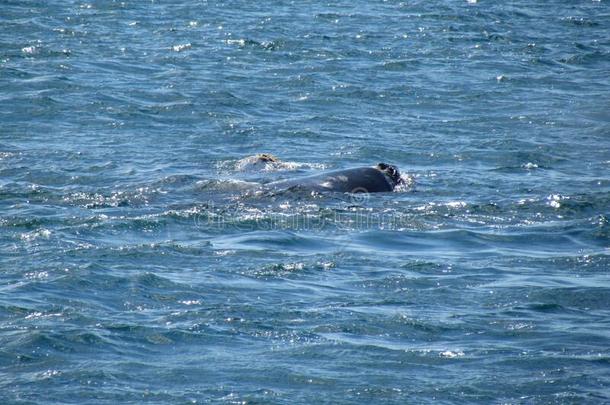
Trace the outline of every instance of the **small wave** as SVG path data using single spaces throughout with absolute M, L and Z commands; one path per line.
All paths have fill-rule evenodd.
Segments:
M 267 265 L 261 268 L 256 270 L 253 274 L 257 278 L 261 277 L 262 278 L 270 276 L 273 277 L 282 277 L 294 273 L 303 271 L 306 267 L 304 262 L 293 262 L 291 263 L 285 263 L 273 264 Z
M 229 39 L 224 42 L 228 45 L 235 45 L 241 48 L 248 47 L 252 47 L 261 49 L 271 51 L 279 49 L 284 45 L 284 41 L 280 40 L 272 41 L 264 41 L 260 42 L 255 40 L 247 39 Z
M 559 59 L 559 62 L 570 65 L 587 65 L 594 64 L 598 62 L 603 64 L 608 58 L 608 53 L 603 52 L 599 51 L 595 51 L 591 52 L 586 52 L 565 56 Z
M 462 357 L 465 355 L 463 351 L 459 350 L 453 350 L 455 351 L 447 350 L 446 350 L 439 353 L 439 356 L 445 358 L 455 358 Z
M 8 152 L 0 152 L 0 160 L 2 160 L 10 158 L 16 155 L 14 154 L 16 153 Z
M 201 191 L 245 191 L 250 190 L 259 186 L 259 183 L 236 179 L 223 179 L 221 180 L 205 180 L 197 181 L 195 185 L 195 189 Z
M 389 61 L 385 62 L 381 65 L 384 70 L 393 71 L 405 71 L 410 68 L 414 65 L 417 65 L 418 63 L 414 61 L 413 62 L 408 60 L 397 60 L 393 61 Z
M 150 198 L 154 195 L 163 193 L 160 189 L 147 187 L 141 187 L 134 190 L 114 191 L 108 195 L 100 193 L 76 192 L 69 194 L 62 199 L 66 203 L 79 205 L 89 209 L 104 208 L 111 208 L 142 205 L 148 205 Z
M 188 185 L 196 182 L 200 177 L 193 175 L 171 175 L 163 178 L 153 185 L 168 185 L 177 186 Z
M 30 46 L 27 46 L 22 48 L 22 52 L 25 54 L 30 55 L 37 53 L 39 49 L 40 48 L 33 45 Z
M 331 261 L 318 261 L 314 263 L 297 262 L 277 263 L 265 265 L 259 268 L 255 269 L 252 273 L 248 272 L 247 274 L 259 278 L 282 278 L 296 274 L 301 274 L 310 270 L 319 271 L 327 271 L 335 267 L 335 263 Z
M 48 239 L 50 238 L 52 232 L 50 230 L 46 229 L 43 228 L 38 230 L 25 233 L 21 234 L 20 238 L 25 241 L 27 242 L 31 242 L 39 238 Z
M 521 166 L 521 167 L 527 170 L 539 169 L 539 165 L 535 163 L 529 162 L 526 163 Z
M 593 21 L 587 18 L 581 17 L 569 16 L 561 19 L 565 23 L 577 26 L 586 27 L 595 27 L 599 25 L 599 23 L 595 21 Z
M 171 48 L 172 51 L 177 52 L 182 52 L 186 50 L 191 49 L 192 46 L 191 43 L 184 43 L 186 44 L 181 44 L 173 45 Z

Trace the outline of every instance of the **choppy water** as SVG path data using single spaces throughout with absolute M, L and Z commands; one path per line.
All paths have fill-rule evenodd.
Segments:
M 607 1 L 416 1 L 254 2 L 238 1 L 134 1 L 3 1 L 0 5 L 0 391 L 1 403 L 593 403 L 610 402 L 610 9 Z M 296 192 L 258 193 L 251 183 L 381 162 L 395 163 L 416 182 L 408 191 L 368 195 L 311 195 Z M 289 163 L 281 170 L 241 171 L 239 158 L 267 151 Z

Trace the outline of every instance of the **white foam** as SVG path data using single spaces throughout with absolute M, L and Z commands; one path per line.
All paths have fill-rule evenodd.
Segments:
M 48 239 L 51 235 L 51 231 L 43 228 L 39 230 L 21 234 L 20 237 L 23 240 L 29 242 L 37 239 L 40 238 Z
M 232 165 L 235 171 L 263 171 L 267 172 L 284 171 L 292 171 L 302 169 L 325 169 L 327 166 L 323 164 L 303 162 L 277 161 L 266 161 L 262 160 L 257 156 L 249 156 L 239 160 Z M 225 167 L 226 162 L 220 165 Z
M 402 174 L 401 175 L 401 182 L 394 188 L 394 192 L 402 192 L 409 191 L 412 187 L 414 184 L 414 177 L 404 173 Z
M 539 167 L 537 164 L 530 162 L 527 163 L 521 166 L 524 167 L 522 168 L 529 170 L 535 169 Z
M 177 52 L 181 52 L 185 50 L 189 49 L 192 47 L 191 43 L 187 43 L 183 44 L 178 44 L 171 47 L 172 51 Z
M 33 54 L 37 52 L 38 48 L 35 46 L 29 46 L 22 48 L 22 52 L 26 54 Z

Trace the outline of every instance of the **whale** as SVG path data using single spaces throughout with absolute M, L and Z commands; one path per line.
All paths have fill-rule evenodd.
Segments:
M 397 166 L 385 163 L 380 163 L 372 167 L 357 167 L 331 171 L 305 177 L 282 180 L 265 184 L 269 188 L 277 190 L 299 190 L 321 192 L 362 193 L 391 192 L 399 185 L 404 183 Z
M 246 171 L 267 170 L 271 169 L 275 167 L 281 167 L 281 160 L 271 154 L 267 153 L 262 153 L 255 155 L 246 157 L 236 162 L 235 167 L 238 171 Z

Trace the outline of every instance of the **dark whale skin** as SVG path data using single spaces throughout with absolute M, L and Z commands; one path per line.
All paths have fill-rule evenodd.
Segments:
M 382 171 L 375 167 L 360 167 L 356 168 L 338 170 L 300 178 L 284 180 L 268 183 L 267 186 L 274 189 L 293 189 L 321 192 L 332 192 L 355 193 L 362 192 L 366 193 L 381 192 L 389 192 L 393 191 L 396 184 Z

